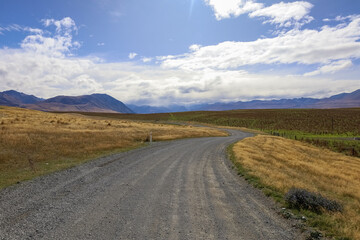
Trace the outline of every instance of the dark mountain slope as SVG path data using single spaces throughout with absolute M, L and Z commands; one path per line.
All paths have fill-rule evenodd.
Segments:
M 59 96 L 45 100 L 34 105 L 28 106 L 34 109 L 46 111 L 74 111 L 97 112 L 112 112 L 129 113 L 133 113 L 133 111 L 120 101 L 108 95 L 104 94 L 91 94 L 93 95 L 73 96 Z
M 38 98 L 32 95 L 28 95 L 23 93 L 12 90 L 10 90 L 8 91 L 0 92 L 0 105 L 13 106 L 19 107 L 25 104 L 34 104 L 43 100 L 44 99 Z
M 59 96 L 52 98 L 46 100 L 12 90 L 8 91 L 0 92 L 0 105 L 19 107 L 27 108 L 36 110 L 47 111 L 74 111 L 97 112 L 106 112 L 129 113 L 133 113 L 133 111 L 120 101 L 108 95 L 104 94 L 97 94 L 78 96 Z

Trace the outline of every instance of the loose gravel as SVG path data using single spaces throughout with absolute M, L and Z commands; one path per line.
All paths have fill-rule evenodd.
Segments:
M 302 239 L 302 234 L 278 214 L 277 205 L 234 173 L 226 156 L 226 145 L 251 135 L 240 131 L 230 130 L 231 136 L 225 137 L 202 138 L 153 143 L 143 148 L 97 159 L 73 168 L 55 173 L 9 187 L 0 192 L 0 239 L 149 239 L 277 239 Z

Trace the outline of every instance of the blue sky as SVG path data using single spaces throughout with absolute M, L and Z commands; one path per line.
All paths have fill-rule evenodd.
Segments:
M 12 89 L 46 98 L 58 95 L 78 95 L 98 92 L 107 93 L 126 103 L 154 105 L 193 104 L 207 102 L 304 97 L 324 97 L 343 92 L 349 92 L 360 88 L 360 0 L 318 0 L 296 1 L 258 0 L 69 0 L 58 1 L 38 0 L 0 0 L 0 91 Z

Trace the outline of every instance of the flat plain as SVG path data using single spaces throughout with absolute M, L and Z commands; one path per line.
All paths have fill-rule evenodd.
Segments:
M 306 142 L 317 146 L 326 148 L 352 156 L 360 157 L 360 141 L 355 141 L 354 137 L 360 137 L 360 108 L 342 108 L 337 109 L 266 109 L 244 110 L 218 111 L 205 111 L 152 114 L 99 114 L 113 118 L 138 120 L 145 121 L 184 121 L 230 127 L 240 127 L 259 130 L 266 133 Z M 86 113 L 90 115 L 99 115 L 96 113 Z
M 151 133 L 154 141 L 171 140 L 181 138 L 215 136 L 226 136 L 226 133 L 209 128 L 199 128 L 188 126 L 183 126 L 135 122 L 128 120 L 111 119 L 95 117 L 89 117 L 77 114 L 56 114 L 18 108 L 6 107 L 0 107 L 0 188 L 38 176 L 59 170 L 71 167 L 96 157 L 138 147 L 147 143 Z

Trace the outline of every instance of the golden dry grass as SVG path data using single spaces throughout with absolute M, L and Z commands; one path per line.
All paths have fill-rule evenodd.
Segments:
M 179 126 L 136 122 L 125 120 L 110 119 L 91 117 L 74 114 L 55 114 L 17 108 L 5 107 L 0 107 L 0 188 L 40 175 L 52 172 L 60 169 L 64 169 L 101 155 L 137 147 L 144 143 L 152 131 L 153 140 L 169 140 L 181 138 L 213 136 L 226 136 L 226 133 L 214 129 L 206 128 L 198 128 L 187 126 Z
M 233 149 L 236 160 L 246 169 L 250 171 L 250 174 L 260 178 L 261 183 L 267 186 L 275 187 L 279 191 L 284 194 L 292 187 L 302 188 L 313 192 L 317 192 L 331 199 L 336 200 L 345 206 L 343 213 L 332 214 L 328 213 L 322 215 L 315 221 L 323 221 L 316 224 L 332 234 L 350 237 L 354 239 L 360 239 L 360 159 L 343 155 L 332 151 L 315 147 L 298 141 L 272 136 L 259 135 L 255 137 L 245 139 L 235 144 Z

